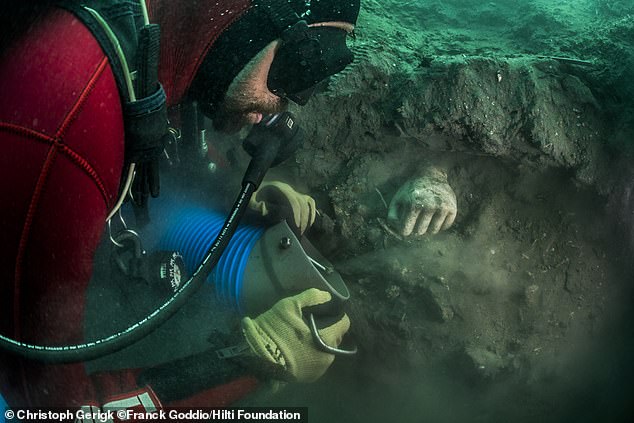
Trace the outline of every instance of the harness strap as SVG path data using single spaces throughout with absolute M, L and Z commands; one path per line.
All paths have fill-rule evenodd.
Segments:
M 106 0 L 91 2 L 91 8 L 84 7 L 84 0 L 60 0 L 58 6 L 72 13 L 88 28 L 100 45 L 108 59 L 115 77 L 122 103 L 131 101 L 123 69 L 128 66 L 130 77 L 134 80 L 136 76 L 136 54 L 138 46 L 138 29 L 143 25 L 140 3 L 128 0 Z M 108 32 L 114 35 L 116 42 L 112 40 Z M 123 54 L 121 56 L 117 51 L 117 44 Z M 122 60 L 127 61 L 126 65 L 122 64 Z
M 153 184 L 152 195 L 158 195 L 158 161 L 164 149 L 165 140 L 169 137 L 165 91 L 158 81 L 158 70 L 160 46 L 160 30 L 158 25 L 146 24 L 147 20 L 144 1 L 118 0 L 104 0 L 92 3 L 90 7 L 85 6 L 81 0 L 62 0 L 58 5 L 72 13 L 88 28 L 99 43 L 107 57 L 112 69 L 117 85 L 122 104 L 125 135 L 125 156 L 124 177 L 126 181 L 120 193 L 121 198 L 108 216 L 109 220 L 121 205 L 123 198 L 127 195 L 136 167 L 136 173 L 147 173 L 152 169 Z M 140 182 L 148 175 L 138 175 L 135 179 Z M 140 197 L 147 196 L 144 185 Z

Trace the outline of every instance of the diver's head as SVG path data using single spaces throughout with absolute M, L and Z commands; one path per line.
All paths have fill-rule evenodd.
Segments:
M 308 101 L 318 83 L 340 71 L 353 60 L 353 55 L 346 45 L 346 38 L 352 33 L 359 12 L 360 0 L 255 0 L 248 11 L 221 35 L 207 54 L 197 73 L 190 90 L 190 95 L 207 115 L 212 118 L 217 129 L 227 132 L 233 132 L 250 123 L 256 123 L 265 115 L 279 112 L 285 109 L 289 101 L 302 105 Z

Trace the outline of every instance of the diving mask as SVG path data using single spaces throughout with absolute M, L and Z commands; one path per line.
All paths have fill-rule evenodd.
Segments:
M 281 35 L 282 43 L 277 52 L 270 68 L 267 84 L 270 91 L 279 97 L 286 98 L 300 105 L 304 105 L 315 91 L 315 87 L 318 83 L 339 72 L 353 61 L 354 56 L 351 50 L 347 47 L 346 40 L 348 33 L 343 29 L 332 27 L 309 27 L 305 21 L 299 21 Z

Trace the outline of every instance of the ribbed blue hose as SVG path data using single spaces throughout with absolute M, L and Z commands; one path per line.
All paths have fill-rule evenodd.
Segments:
M 192 206 L 173 212 L 157 245 L 159 250 L 178 250 L 182 255 L 188 272 L 192 272 L 199 263 L 222 227 L 225 217 L 202 207 Z M 248 258 L 254 245 L 264 232 L 264 228 L 245 225 L 241 225 L 237 230 L 215 269 L 208 278 L 208 282 L 215 284 L 217 298 L 236 309 L 239 313 L 243 313 L 241 302 L 241 294 L 244 272 Z
M 2 395 L 0 393 L 0 423 L 4 423 L 5 421 L 5 412 L 8 408 L 8 406 Z

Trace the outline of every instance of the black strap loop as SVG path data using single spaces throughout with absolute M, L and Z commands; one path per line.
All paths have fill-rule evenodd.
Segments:
M 91 3 L 88 9 L 81 0 L 60 0 L 59 6 L 71 12 L 89 29 L 104 51 L 114 74 L 122 104 L 125 135 L 125 159 L 124 176 L 132 163 L 136 164 L 136 176 L 133 188 L 136 197 L 133 204 L 145 209 L 147 196 L 151 195 L 155 197 L 159 195 L 159 159 L 164 150 L 168 134 L 168 122 L 165 91 L 158 81 L 158 72 L 160 45 L 160 27 L 151 24 L 145 25 L 141 11 L 140 3 L 127 0 L 106 0 Z M 136 77 L 136 87 L 132 86 L 133 73 Z M 147 221 L 147 209 L 141 214 Z
M 134 102 L 130 102 L 125 105 L 124 113 L 126 140 L 126 160 L 131 163 L 145 163 L 159 158 L 164 148 L 164 137 L 168 132 L 168 125 L 166 103 L 166 93 L 161 85 L 155 93 L 148 97 L 143 98 Z

